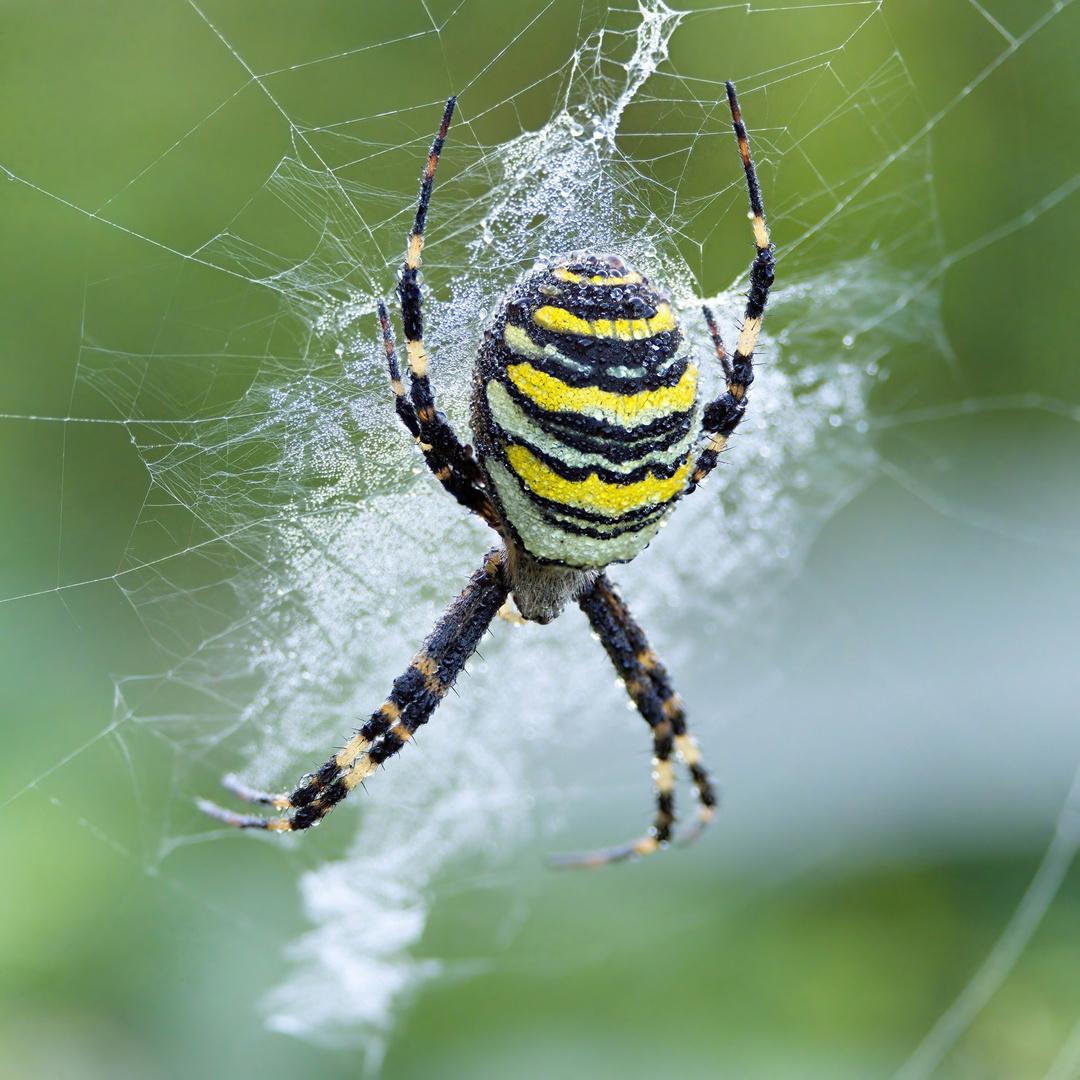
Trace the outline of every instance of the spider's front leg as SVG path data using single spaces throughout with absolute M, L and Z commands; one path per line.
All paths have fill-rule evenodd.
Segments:
M 657 804 L 653 825 L 645 836 L 625 845 L 589 853 L 554 857 L 557 866 L 597 866 L 656 851 L 670 840 L 675 819 L 674 802 L 674 772 L 671 758 L 673 749 L 687 765 L 698 793 L 699 805 L 697 825 L 685 839 L 694 839 L 715 813 L 717 797 L 695 741 L 688 732 L 682 702 L 673 689 L 666 669 L 609 579 L 601 573 L 591 589 L 578 601 L 621 677 L 632 700 L 652 730 L 654 747 L 653 765 Z
M 198 800 L 199 809 L 226 825 L 275 831 L 299 831 L 317 823 L 381 764 L 399 751 L 426 722 L 455 681 L 509 593 L 504 551 L 497 549 L 489 553 L 484 563 L 433 629 L 404 674 L 395 680 L 390 696 L 348 743 L 316 772 L 307 775 L 290 794 L 270 794 L 251 789 L 233 777 L 225 777 L 225 786 L 241 799 L 290 812 L 274 818 L 232 812 L 205 800 Z
M 397 413 L 416 440 L 430 469 L 444 486 L 457 500 L 497 529 L 499 522 L 494 506 L 485 491 L 487 482 L 471 447 L 462 444 L 443 414 L 436 408 L 433 390 L 428 375 L 428 357 L 423 339 L 423 313 L 419 271 L 425 224 L 437 166 L 457 100 L 452 96 L 447 102 L 441 124 L 432 144 L 424 172 L 412 231 L 408 239 L 405 259 L 400 269 L 398 287 L 410 381 L 408 394 L 402 381 L 385 303 L 379 302 L 378 312 Z

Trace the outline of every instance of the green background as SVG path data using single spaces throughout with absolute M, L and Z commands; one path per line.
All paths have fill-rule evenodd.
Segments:
M 883 4 L 872 31 L 890 37 L 916 92 L 907 104 L 932 117 L 933 192 L 946 252 L 971 254 L 943 266 L 942 315 L 952 357 L 918 347 L 896 377 L 874 389 L 872 414 L 910 418 L 874 429 L 885 465 L 879 478 L 831 519 L 769 617 L 742 677 L 758 693 L 721 772 L 736 801 L 740 774 L 775 777 L 742 811 L 763 824 L 730 858 L 715 835 L 698 849 L 595 875 L 548 875 L 535 847 L 490 879 L 483 867 L 450 873 L 419 951 L 451 962 L 403 1013 L 386 1058 L 386 1077 L 891 1076 L 964 986 L 1013 913 L 1045 848 L 1080 754 L 1075 647 L 1080 626 L 1076 327 L 1080 196 L 1038 204 L 1080 174 L 1080 5 L 1070 4 L 954 104 L 1045 8 L 1018 0 L 984 6 L 941 1 Z M 249 86 L 247 73 L 190 6 L 178 3 L 0 4 L 0 164 L 20 179 L 0 184 L 0 1064 L 0 1077 L 216 1077 L 359 1076 L 357 1051 L 315 1047 L 263 1029 L 256 1002 L 287 970 L 282 947 L 304 930 L 297 874 L 346 842 L 354 820 L 341 815 L 299 855 L 256 843 L 203 844 L 165 860 L 166 877 L 148 874 L 140 857 L 139 787 L 155 783 L 154 765 L 129 769 L 108 738 L 79 749 L 112 722 L 114 676 L 156 669 L 152 646 L 114 587 L 148 481 L 124 428 L 33 419 L 88 415 L 76 393 L 76 364 L 88 344 L 147 352 L 167 321 L 177 257 L 142 261 L 143 243 L 84 215 L 89 209 L 175 251 L 193 251 L 245 207 L 286 150 L 280 118 Z M 1080 1014 L 1080 881 L 1073 872 L 1013 973 L 941 1069 L 942 1077 L 1044 1077 Z M 481 1 L 453 16 L 450 71 L 402 44 L 291 87 L 290 110 L 323 124 L 436 100 L 481 70 L 532 12 Z M 207 5 L 224 38 L 261 72 L 427 27 L 421 6 L 278 2 Z M 688 22 L 674 40 L 686 67 L 717 56 L 740 78 L 836 44 L 841 27 L 829 9 L 786 10 L 772 18 Z M 806 836 L 816 794 L 803 751 L 812 740 L 836 740 L 850 790 L 822 776 L 820 793 L 849 824 L 823 845 Z M 549 10 L 544 32 L 514 65 L 512 89 L 559 67 L 578 39 L 578 7 Z M 874 728 L 875 708 L 886 699 L 919 708 L 936 701 L 933 744 Z M 738 274 L 746 254 L 722 229 L 692 266 L 714 288 Z M 487 119 L 489 142 L 547 120 L 550 86 Z M 223 326 L 261 303 L 208 273 L 194 287 L 221 299 Z M 815 142 L 812 160 L 845 164 L 844 124 L 836 119 Z M 415 167 L 404 157 L 371 181 L 410 200 Z M 420 111 L 384 133 L 394 143 L 424 135 Z M 474 93 L 493 103 L 507 97 L 497 69 Z M 142 182 L 142 171 L 188 132 L 187 146 Z M 795 196 L 781 200 L 780 221 L 801 220 Z M 228 124 L 199 121 L 228 100 Z M 857 71 L 861 37 L 843 55 Z M 783 713 L 787 727 L 752 720 Z M 769 107 L 784 107 L 779 80 Z

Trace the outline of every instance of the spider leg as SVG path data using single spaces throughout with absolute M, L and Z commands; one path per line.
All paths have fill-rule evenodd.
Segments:
M 717 802 L 716 794 L 695 742 L 688 732 L 682 702 L 672 688 L 666 669 L 609 579 L 601 573 L 590 591 L 584 594 L 578 601 L 621 677 L 631 698 L 652 730 L 654 747 L 653 768 L 657 805 L 653 825 L 645 836 L 624 845 L 590 853 L 554 857 L 558 866 L 596 866 L 655 851 L 671 840 L 674 822 L 674 774 L 671 758 L 674 749 L 687 765 L 698 792 L 699 808 L 696 826 L 692 828 L 690 838 L 694 839 L 713 816 Z
M 378 311 L 398 416 L 416 439 L 430 469 L 454 498 L 498 529 L 498 517 L 493 504 L 485 493 L 486 479 L 471 447 L 461 443 L 443 413 L 436 408 L 433 389 L 428 376 L 428 357 L 423 339 L 422 293 L 419 279 L 420 257 L 424 239 L 424 229 L 438 163 L 456 103 L 452 96 L 447 102 L 440 127 L 433 141 L 423 175 L 413 227 L 408 240 L 405 259 L 399 272 L 398 288 L 409 372 L 410 385 L 407 393 L 400 375 L 385 305 L 380 302 Z
M 728 360 L 713 313 L 706 306 L 703 311 L 727 384 L 726 392 L 706 405 L 703 412 L 703 430 L 711 436 L 697 459 L 686 489 L 689 494 L 702 482 L 717 464 L 720 454 L 745 413 L 747 393 L 754 377 L 752 359 L 774 277 L 774 258 L 765 218 L 760 186 L 752 160 L 747 133 L 738 104 L 734 84 L 726 82 L 727 95 L 747 183 L 756 251 L 750 270 L 750 281 L 742 327 L 733 357 Z
M 394 681 L 390 696 L 343 748 L 315 772 L 304 777 L 291 793 L 275 795 L 248 788 L 233 777 L 225 778 L 225 787 L 242 799 L 292 812 L 275 818 L 232 812 L 205 800 L 198 800 L 198 809 L 226 825 L 275 831 L 300 831 L 316 824 L 381 764 L 399 751 L 429 718 L 453 684 L 509 593 L 504 551 L 495 548 L 436 625 L 404 673 Z
M 485 492 L 486 481 L 470 446 L 462 446 L 441 413 L 435 412 L 433 421 L 426 422 L 421 419 L 413 402 L 406 394 L 397 360 L 395 345 L 385 304 L 380 300 L 377 307 L 397 415 L 415 438 L 429 468 L 446 489 L 463 505 L 481 517 L 493 528 L 499 529 L 499 519 L 493 504 Z

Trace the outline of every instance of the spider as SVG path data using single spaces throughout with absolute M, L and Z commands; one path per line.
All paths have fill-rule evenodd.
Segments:
M 428 466 L 447 491 L 495 530 L 501 540 L 437 624 L 384 703 L 338 752 L 286 795 L 256 791 L 230 775 L 222 782 L 236 797 L 283 812 L 277 817 L 236 813 L 200 799 L 199 808 L 220 822 L 242 828 L 290 832 L 310 828 L 413 737 L 443 699 L 496 615 L 547 624 L 574 601 L 581 607 L 652 733 L 656 813 L 646 834 L 633 842 L 593 853 L 561 857 L 563 865 L 599 865 L 656 851 L 669 843 L 675 822 L 673 752 L 686 764 L 698 795 L 697 834 L 714 814 L 718 799 L 665 667 L 605 572 L 608 565 L 632 560 L 653 538 L 669 511 L 707 477 L 746 410 L 753 354 L 774 275 L 774 262 L 759 185 L 733 83 L 725 87 L 748 189 L 755 245 L 744 319 L 735 352 L 728 358 L 712 311 L 702 309 L 726 383 L 726 392 L 698 408 L 696 364 L 666 293 L 617 255 L 576 252 L 538 263 L 514 284 L 484 335 L 474 370 L 470 421 L 477 449 L 461 443 L 435 402 L 424 341 L 419 265 L 435 174 L 457 99 L 450 97 L 429 154 L 398 286 L 409 376 L 406 390 L 385 303 L 376 305 L 398 417 L 413 436 Z

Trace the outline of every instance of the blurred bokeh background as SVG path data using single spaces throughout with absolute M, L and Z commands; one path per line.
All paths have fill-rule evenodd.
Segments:
M 619 578 L 638 590 L 726 792 L 721 824 L 696 847 L 601 873 L 551 874 L 544 852 L 618 839 L 644 821 L 648 749 L 605 672 L 579 691 L 603 720 L 564 766 L 568 729 L 524 736 L 543 782 L 528 798 L 537 822 L 510 842 L 445 860 L 422 884 L 426 925 L 410 954 L 441 969 L 394 1002 L 382 1073 L 385 1077 L 845 1077 L 1070 1078 L 1080 1067 L 1080 875 L 1070 868 L 1076 825 L 1066 800 L 1080 760 L 1080 442 L 1077 350 L 1080 222 L 1080 5 L 1009 0 L 906 1 L 706 8 L 683 19 L 618 144 L 703 295 L 715 295 L 744 271 L 749 239 L 717 79 L 740 81 L 786 278 L 858 297 L 844 325 L 879 324 L 908 297 L 919 330 L 868 372 L 859 452 L 756 587 L 678 585 L 678 553 L 657 544 Z M 200 443 L 180 422 L 226 416 L 260 379 L 319 369 L 327 338 L 298 331 L 327 296 L 388 293 L 436 103 L 461 90 L 461 166 L 447 156 L 447 221 L 468 231 L 470 185 L 496 179 L 494 146 L 547 122 L 574 81 L 572 57 L 605 26 L 617 60 L 639 13 L 577 3 L 466 3 L 8 2 L 0 15 L 0 667 L 0 1075 L 87 1078 L 358 1076 L 382 1051 L 338 1026 L 300 1038 L 266 1026 L 266 994 L 284 985 L 310 918 L 299 884 L 347 855 L 364 807 L 345 808 L 299 845 L 212 834 L 191 807 L 261 736 L 229 728 L 258 692 L 259 664 L 225 688 L 170 660 L 245 620 L 245 597 L 221 570 L 253 553 L 202 512 L 248 469 L 261 485 L 288 438 L 271 432 L 193 472 L 186 499 L 159 503 L 152 470 Z M 294 208 L 264 197 L 288 154 L 312 165 L 325 153 L 383 233 L 351 236 L 341 219 L 340 284 L 320 282 Z M 478 532 L 439 526 L 465 553 L 433 561 L 419 626 L 446 602 L 483 542 Z M 892 296 L 862 288 L 847 261 L 892 246 Z M 317 759 L 303 739 L 272 763 L 279 783 Z M 278 260 L 298 268 L 292 303 L 262 283 Z M 432 286 L 447 283 L 455 266 L 432 242 Z M 386 681 L 409 655 L 399 651 L 365 677 Z M 328 197 L 292 187 L 302 211 Z M 381 401 L 377 372 L 357 392 Z M 818 336 L 806 353 L 842 352 Z M 322 730 L 348 728 L 349 710 Z

